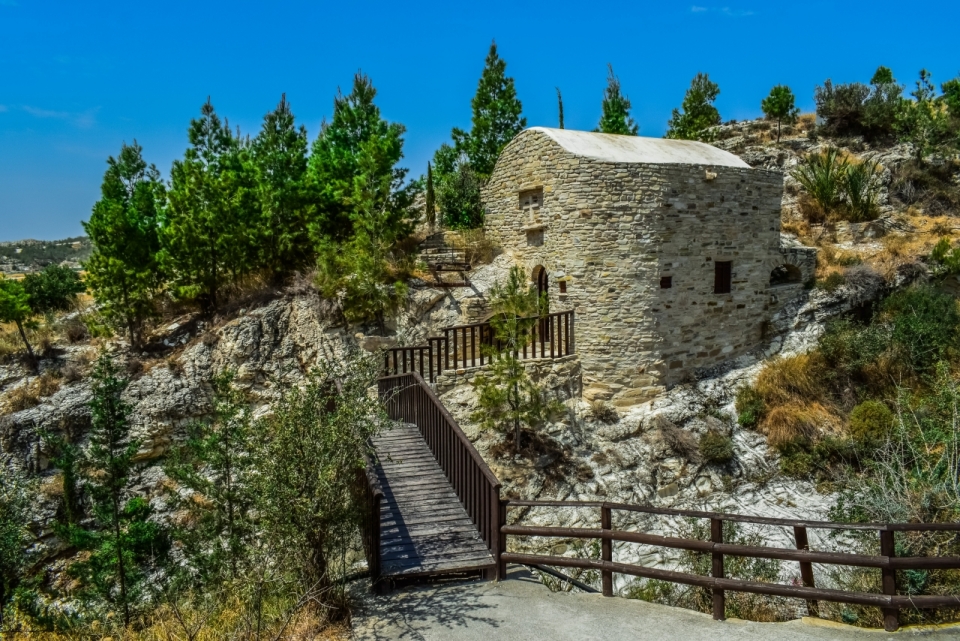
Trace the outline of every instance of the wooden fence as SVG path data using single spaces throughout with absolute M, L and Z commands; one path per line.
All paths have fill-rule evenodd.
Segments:
M 500 518 L 501 512 L 500 483 L 453 418 L 417 371 L 404 374 L 384 377 L 379 380 L 379 395 L 384 399 L 388 415 L 392 419 L 417 425 L 420 432 L 495 560 L 500 556 Z
M 486 322 L 449 327 L 443 330 L 443 336 L 429 338 L 426 345 L 390 348 L 386 350 L 384 360 L 384 375 L 394 375 L 415 372 L 431 383 L 435 382 L 437 375 L 446 370 L 482 366 L 490 362 L 492 352 L 503 350 L 503 345 L 497 345 L 492 327 Z M 570 310 L 545 315 L 532 325 L 529 334 L 515 354 L 522 359 L 555 358 L 575 354 L 574 312 Z
M 704 587 L 712 590 L 713 618 L 720 620 L 725 619 L 725 590 L 805 599 L 811 616 L 818 616 L 818 600 L 878 607 L 883 611 L 885 630 L 892 631 L 899 629 L 899 611 L 904 608 L 926 609 L 944 607 L 960 607 L 960 596 L 900 595 L 897 589 L 897 570 L 960 569 L 960 557 L 896 557 L 894 534 L 899 531 L 960 531 L 960 523 L 938 524 L 850 524 L 756 517 L 697 511 L 664 509 L 602 502 L 541 501 L 510 500 L 502 502 L 499 550 L 504 550 L 499 559 L 498 575 L 505 576 L 505 563 L 567 567 L 598 570 L 601 574 L 603 596 L 613 596 L 613 573 Z M 708 576 L 613 562 L 613 541 L 635 543 L 708 553 L 712 556 L 712 574 Z M 613 528 L 612 514 L 618 511 L 709 519 L 711 524 L 711 541 L 706 541 L 617 530 Z M 803 586 L 797 586 L 724 578 L 724 556 L 772 559 L 798 562 Z M 600 528 L 576 528 L 505 525 L 507 509 L 520 507 L 595 508 L 599 510 Z M 507 536 L 540 537 L 557 537 L 567 539 L 601 539 L 601 556 L 599 560 L 547 555 L 507 553 Z M 882 594 L 816 588 L 811 563 L 879 568 L 882 576 Z M 874 531 L 879 535 L 880 555 L 871 555 L 810 551 L 807 538 L 807 529 Z M 730 544 L 723 541 L 723 522 L 736 522 L 793 528 L 796 549 Z

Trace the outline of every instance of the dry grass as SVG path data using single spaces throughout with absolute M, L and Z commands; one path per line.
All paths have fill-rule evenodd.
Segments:
M 594 420 L 605 423 L 612 424 L 619 421 L 620 417 L 615 407 L 611 404 L 603 400 L 598 399 L 590 402 L 590 412 Z
M 327 624 L 312 611 L 301 611 L 284 624 L 265 625 L 259 635 L 253 630 L 248 629 L 250 623 L 244 615 L 243 608 L 235 605 L 225 607 L 216 612 L 188 606 L 177 608 L 164 604 L 151 614 L 142 628 L 122 630 L 114 625 L 112 620 L 103 623 L 95 622 L 80 638 L 74 633 L 25 632 L 10 633 L 9 639 L 17 641 L 31 641 L 39 639 L 46 641 L 75 641 L 79 639 L 98 638 L 116 641 L 170 641 L 176 639 L 190 639 L 194 641 L 220 641 L 224 639 L 273 639 L 285 641 L 342 641 L 350 638 L 350 629 L 347 623 Z
M 700 461 L 700 456 L 699 443 L 694 434 L 679 427 L 670 421 L 663 420 L 659 422 L 659 428 L 660 436 L 666 446 L 677 455 L 691 462 L 695 463 Z
M 814 352 L 790 357 L 779 357 L 770 361 L 760 373 L 754 386 L 769 408 L 792 402 L 802 402 L 808 400 L 825 400 L 827 391 L 822 382 L 825 364 L 820 356 Z
M 781 448 L 792 443 L 818 440 L 821 436 L 840 432 L 842 425 L 841 419 L 819 402 L 799 403 L 792 402 L 772 408 L 759 426 L 759 431 L 764 434 L 772 447 Z
M 483 229 L 464 230 L 454 233 L 447 234 L 447 240 L 453 247 L 464 251 L 468 262 L 472 265 L 489 264 L 500 252 L 499 248 L 491 239 L 487 238 Z
M 60 388 L 61 380 L 50 372 L 46 372 L 40 376 L 34 378 L 7 393 L 3 398 L 0 407 L 3 414 L 13 413 L 25 410 L 40 404 L 40 399 L 54 394 Z
M 816 113 L 808 113 L 806 114 L 801 114 L 798 119 L 797 123 L 797 127 L 804 131 L 809 131 L 815 128 L 816 124 Z

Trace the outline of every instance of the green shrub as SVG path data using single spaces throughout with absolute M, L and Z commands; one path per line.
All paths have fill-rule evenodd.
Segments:
M 931 374 L 937 362 L 946 360 L 955 354 L 957 343 L 957 333 L 960 328 L 960 313 L 954 298 L 931 287 L 912 287 L 892 294 L 882 303 L 881 310 L 892 330 L 892 339 L 914 371 L 920 374 Z
M 858 445 L 865 446 L 875 445 L 887 437 L 893 425 L 894 417 L 892 412 L 883 402 L 875 400 L 867 400 L 856 406 L 852 411 L 849 418 L 849 432 L 851 437 Z
M 819 351 L 833 373 L 844 378 L 861 377 L 865 368 L 874 363 L 889 346 L 890 338 L 888 329 L 880 324 L 863 325 L 848 318 L 840 318 L 829 323 L 819 341 Z
M 817 115 L 824 121 L 820 128 L 828 135 L 840 136 L 857 134 L 861 132 L 865 114 L 865 104 L 870 94 L 870 87 L 861 83 L 839 84 L 835 85 L 828 79 L 823 86 L 817 86 L 814 95 Z
M 765 404 L 763 398 L 755 388 L 749 385 L 746 385 L 738 390 L 736 397 L 735 406 L 738 413 L 738 424 L 746 428 L 755 428 L 759 423 L 765 412 Z
M 823 279 L 821 280 L 817 280 L 815 284 L 815 288 L 824 290 L 828 292 L 834 292 L 846 282 L 846 280 L 842 273 L 838 272 L 832 272 Z
M 710 430 L 700 437 L 699 444 L 699 450 L 702 460 L 708 463 L 712 463 L 721 464 L 726 463 L 733 459 L 734 455 L 733 441 L 731 437 L 724 434 L 718 431 Z

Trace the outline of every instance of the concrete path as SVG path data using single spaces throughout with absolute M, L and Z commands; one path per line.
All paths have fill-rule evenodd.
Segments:
M 398 590 L 381 597 L 366 593 L 354 619 L 353 638 L 359 641 L 486 641 L 518 639 L 536 641 L 630 640 L 673 641 L 756 641 L 785 640 L 877 641 L 890 638 L 960 639 L 960 627 L 931 630 L 904 630 L 893 635 L 881 631 L 861 630 L 826 622 L 794 621 L 786 623 L 758 623 L 735 620 L 716 622 L 708 615 L 687 610 L 621 598 L 605 598 L 593 594 L 551 592 L 523 568 L 511 569 L 508 580 L 498 583 L 480 581 L 425 585 Z

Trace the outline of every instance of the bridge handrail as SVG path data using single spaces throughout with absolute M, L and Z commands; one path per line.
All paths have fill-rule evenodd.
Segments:
M 960 531 L 960 523 L 922 524 L 861 524 L 759 517 L 703 511 L 660 508 L 605 502 L 507 500 L 501 503 L 500 550 L 498 573 L 503 573 L 507 562 L 600 570 L 603 596 L 613 596 L 613 573 L 711 588 L 713 595 L 713 618 L 720 620 L 725 618 L 725 590 L 806 599 L 810 616 L 818 616 L 818 600 L 880 607 L 883 611 L 885 629 L 892 632 L 899 628 L 899 609 L 904 608 L 960 607 L 960 595 L 897 595 L 896 572 L 900 570 L 960 569 L 960 557 L 896 557 L 894 534 L 898 531 Z M 712 570 L 709 576 L 613 562 L 613 541 L 634 543 L 709 553 L 712 557 Z M 709 519 L 711 523 L 711 541 L 676 537 L 670 537 L 613 529 L 612 517 L 613 511 L 623 511 Z M 803 586 L 797 586 L 724 578 L 724 555 L 741 557 L 799 561 Z M 519 507 L 600 508 L 600 528 L 577 528 L 506 525 L 506 510 Z M 601 560 L 537 554 L 507 553 L 507 537 L 511 536 L 593 539 L 601 539 Z M 883 594 L 816 588 L 811 563 L 877 568 L 881 570 Z M 879 532 L 880 555 L 809 551 L 807 528 L 814 529 L 841 529 Z M 794 528 L 795 550 L 756 545 L 729 544 L 723 542 L 723 525 L 725 521 L 790 527 Z
M 494 558 L 499 558 L 501 549 L 499 545 L 501 521 L 500 483 L 452 416 L 429 386 L 417 372 L 380 377 L 378 385 L 380 397 L 384 399 L 388 415 L 391 419 L 399 420 L 416 425 L 450 483 L 467 513 L 471 518 Z

